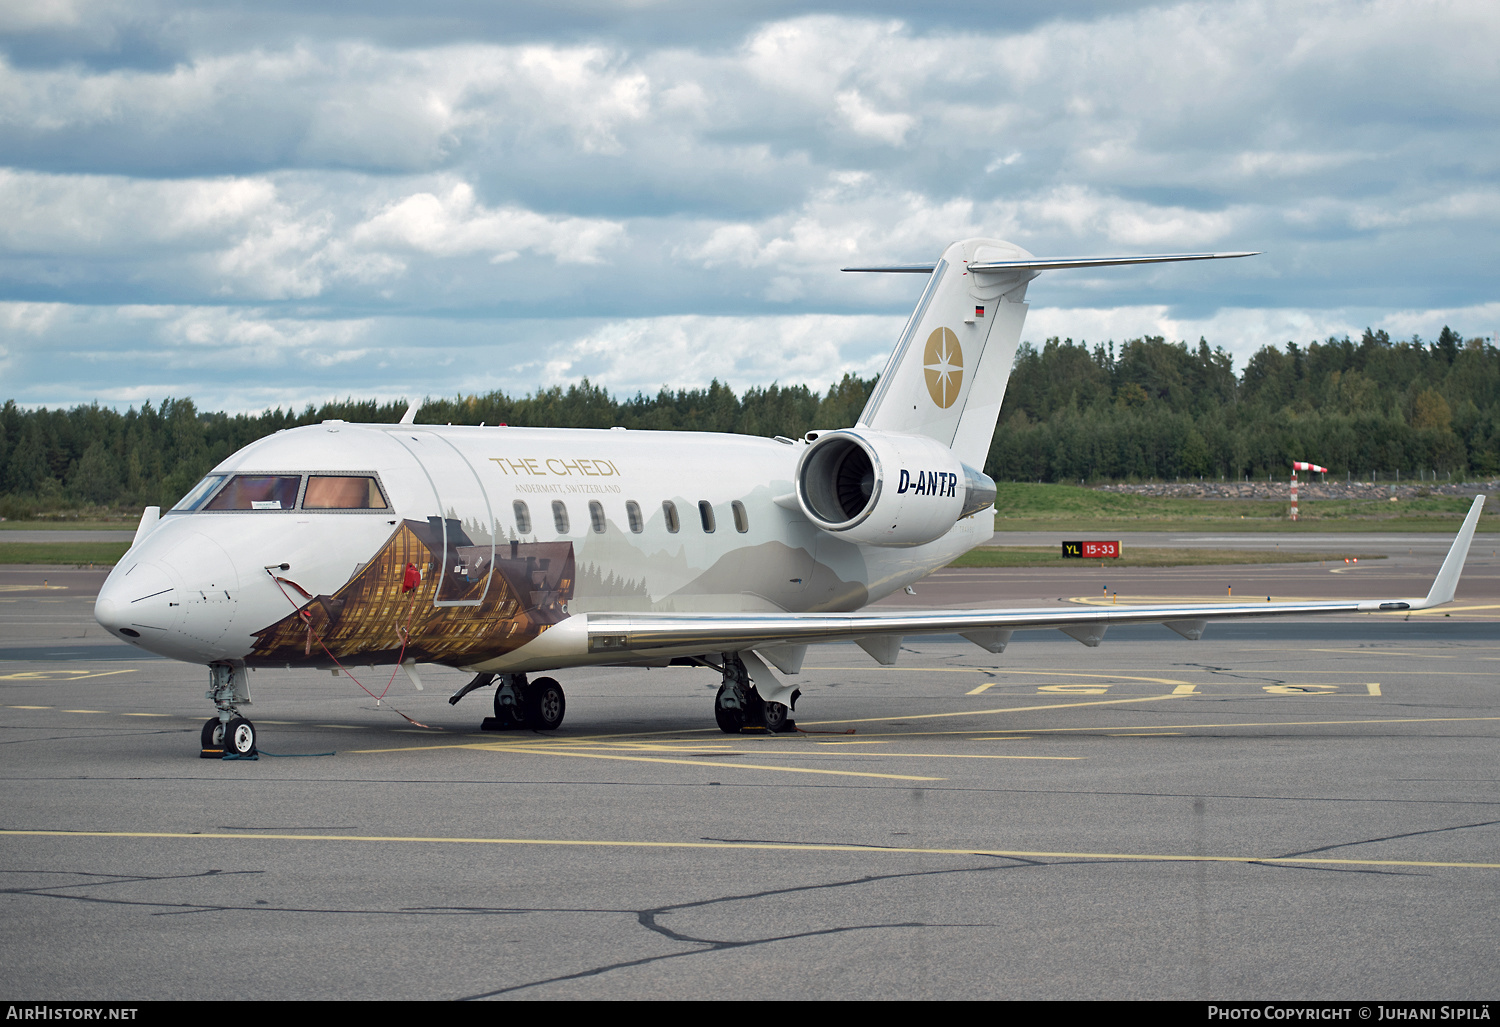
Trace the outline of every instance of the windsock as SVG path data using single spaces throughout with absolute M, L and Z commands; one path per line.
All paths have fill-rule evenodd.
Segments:
M 1293 470 L 1311 471 L 1317 473 L 1327 473 L 1328 469 L 1312 463 L 1299 461 L 1292 461 Z

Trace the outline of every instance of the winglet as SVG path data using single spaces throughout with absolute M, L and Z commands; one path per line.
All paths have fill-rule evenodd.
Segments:
M 1447 603 L 1453 600 L 1458 583 L 1478 522 L 1486 496 L 1480 495 L 1475 497 L 1470 510 L 1435 578 L 1427 597 L 1418 604 L 1414 604 L 1413 609 L 1424 609 Z
M 420 400 L 415 400 L 410 402 L 407 410 L 400 420 L 399 424 L 413 424 L 417 412 L 424 403 Z

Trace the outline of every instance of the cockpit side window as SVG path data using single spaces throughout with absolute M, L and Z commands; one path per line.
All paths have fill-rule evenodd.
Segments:
M 302 508 L 310 510 L 386 510 L 388 506 L 374 477 L 345 475 L 333 476 L 313 475 L 309 477 Z
M 186 512 L 197 510 L 225 479 L 226 475 L 208 475 L 183 497 L 169 512 Z
M 203 509 L 212 511 L 221 510 L 291 510 L 295 508 L 301 480 L 301 475 L 235 475 L 224 487 Z

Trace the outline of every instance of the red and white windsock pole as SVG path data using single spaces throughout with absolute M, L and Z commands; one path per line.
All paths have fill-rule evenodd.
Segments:
M 1307 462 L 1299 461 L 1292 461 L 1293 468 L 1290 485 L 1290 510 L 1289 519 L 1296 522 L 1299 518 L 1298 509 L 1298 484 L 1296 474 L 1297 470 L 1302 470 L 1317 473 L 1327 473 L 1327 468 Z

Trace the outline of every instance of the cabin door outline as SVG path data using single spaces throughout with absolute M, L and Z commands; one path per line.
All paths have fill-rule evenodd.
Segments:
M 477 607 L 482 605 L 491 586 L 495 561 L 496 523 L 488 492 L 474 467 L 459 449 L 439 433 L 405 431 L 389 433 L 414 457 L 428 481 L 437 502 L 438 517 L 429 519 L 438 521 L 441 551 L 434 554 L 439 574 L 434 593 L 434 607 Z M 445 595 L 470 592 L 471 582 L 465 578 L 452 580 L 464 570 L 456 561 L 456 549 L 465 542 L 464 522 L 481 519 L 480 526 L 487 536 L 487 540 L 467 540 L 488 547 L 489 554 L 483 565 L 483 588 L 477 598 L 445 599 Z M 438 472 L 444 485 L 439 487 L 434 471 Z M 450 521 L 456 521 L 461 528 L 455 529 Z M 448 516 L 450 511 L 457 515 L 453 519 Z

